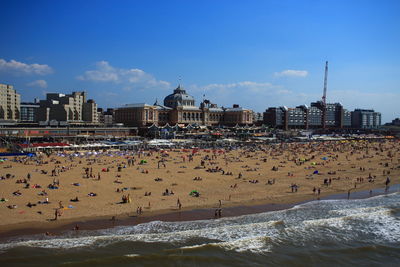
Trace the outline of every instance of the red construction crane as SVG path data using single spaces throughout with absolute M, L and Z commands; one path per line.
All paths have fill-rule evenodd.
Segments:
M 326 106 L 326 99 L 327 87 L 327 83 L 328 67 L 328 61 L 326 61 L 325 69 L 324 84 L 323 94 L 322 99 L 324 106 Z
M 324 84 L 323 94 L 322 98 L 323 108 L 323 120 L 322 124 L 324 129 L 326 128 L 326 101 L 327 85 L 328 67 L 328 61 L 326 61 L 325 69 Z

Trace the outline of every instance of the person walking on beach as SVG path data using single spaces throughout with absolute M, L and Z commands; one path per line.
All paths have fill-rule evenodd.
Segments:
M 55 222 L 58 218 L 58 213 L 59 215 L 58 209 L 55 209 L 55 216 L 54 220 Z
M 389 177 L 387 177 L 385 183 L 385 192 L 388 192 L 389 186 L 389 185 L 391 181 Z

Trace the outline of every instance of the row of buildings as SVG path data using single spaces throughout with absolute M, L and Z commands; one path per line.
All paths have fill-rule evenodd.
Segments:
M 180 85 L 160 103 L 156 100 L 154 104 L 139 103 L 126 105 L 118 108 L 104 110 L 98 107 L 94 99 L 87 99 L 87 92 L 74 92 L 70 94 L 48 93 L 45 100 L 36 100 L 32 103 L 20 102 L 20 96 L 15 90 L 12 85 L 0 84 L 0 121 L 5 122 L 35 123 L 41 126 L 65 126 L 77 125 L 110 126 L 117 124 L 133 127 L 144 128 L 152 126 L 176 125 L 221 126 L 250 125 L 256 123 L 286 130 L 296 128 L 302 129 L 323 128 L 378 128 L 381 124 L 381 114 L 372 110 L 356 109 L 352 111 L 347 110 L 339 103 L 328 103 L 325 107 L 322 101 L 314 102 L 309 106 L 301 105 L 294 108 L 280 107 L 270 107 L 262 115 L 235 104 L 231 107 L 221 107 L 204 98 L 197 107 L 194 97 L 188 94 L 184 88 Z
M 157 100 L 153 105 L 144 103 L 128 104 L 119 108 L 103 110 L 97 106 L 96 102 L 92 99 L 87 99 L 87 92 L 74 92 L 70 94 L 50 93 L 46 94 L 46 99 L 42 100 L 36 100 L 32 103 L 20 102 L 20 96 L 11 85 L 0 84 L 0 109 L 1 107 L 0 120 L 6 122 L 37 123 L 42 126 L 88 125 L 111 125 L 118 123 L 134 127 L 145 127 L 153 125 L 173 125 L 177 124 L 186 125 L 193 124 L 209 126 L 218 125 L 244 125 L 253 123 L 253 112 L 249 109 L 243 108 L 236 104 L 229 108 L 219 107 L 208 100 L 203 100 L 199 106 L 196 106 L 194 97 L 187 94 L 185 89 L 180 85 L 169 95 L 164 100 L 163 104 L 159 104 Z
M 114 114 L 116 122 L 120 122 L 126 125 L 139 127 L 148 126 L 153 124 L 158 125 L 173 125 L 180 124 L 185 125 L 194 124 L 206 126 L 226 125 L 229 126 L 251 124 L 253 123 L 253 110 L 243 108 L 236 104 L 229 108 L 219 107 L 208 100 L 203 100 L 198 107 L 196 106 L 194 97 L 189 95 L 184 88 L 179 85 L 170 95 L 166 96 L 162 105 L 157 101 L 152 105 L 144 103 L 136 104 L 128 104 L 115 110 Z
M 31 103 L 20 101 L 20 96 L 13 87 L 12 85 L 0 84 L 0 120 L 4 122 L 37 122 L 44 122 L 55 121 L 69 123 L 99 123 L 98 116 L 97 105 L 94 100 L 91 99 L 87 100 L 87 92 L 74 92 L 71 94 L 48 93 L 45 100 L 36 100 Z
M 294 108 L 289 108 L 284 106 L 278 107 L 269 107 L 263 114 L 263 123 L 273 127 L 287 130 L 297 128 L 302 129 L 323 128 L 324 126 L 327 128 L 345 128 L 368 129 L 378 128 L 381 124 L 381 113 L 375 111 L 371 109 L 355 109 L 354 111 L 350 111 L 344 108 L 342 104 L 338 103 L 326 103 L 325 115 L 324 112 L 324 105 L 322 101 L 314 102 L 309 106 L 305 105 L 301 105 Z M 324 116 L 325 118 L 325 126 L 324 123 Z

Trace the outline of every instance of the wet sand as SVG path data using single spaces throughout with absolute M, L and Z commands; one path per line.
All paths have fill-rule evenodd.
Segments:
M 121 216 L 112 221 L 108 218 L 98 218 L 90 220 L 75 220 L 71 222 L 64 221 L 63 224 L 53 224 L 50 229 L 42 225 L 32 229 L 27 223 L 23 229 L 15 229 L 3 232 L 0 237 L 0 241 L 6 242 L 11 240 L 15 240 L 21 237 L 41 234 L 45 235 L 45 232 L 50 232 L 53 236 L 61 235 L 66 232 L 71 231 L 75 231 L 74 228 L 78 224 L 80 228 L 79 231 L 92 230 L 97 230 L 111 228 L 121 226 L 130 226 L 153 221 L 162 221 L 169 222 L 188 221 L 201 220 L 218 219 L 221 217 L 215 217 L 214 214 L 215 209 L 198 209 L 194 210 L 185 210 L 168 213 L 161 213 L 156 215 L 136 216 Z M 232 217 L 288 209 L 298 205 L 313 201 L 349 199 L 347 200 L 362 199 L 400 192 L 400 184 L 389 186 L 389 189 L 383 188 L 376 188 L 372 190 L 364 190 L 352 192 L 350 196 L 346 193 L 329 195 L 314 199 L 309 199 L 293 203 L 289 203 L 273 204 L 275 203 L 256 205 L 248 205 L 227 207 L 222 209 L 223 217 Z

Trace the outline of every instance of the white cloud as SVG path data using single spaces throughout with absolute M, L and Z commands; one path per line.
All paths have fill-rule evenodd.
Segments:
M 112 97 L 119 96 L 117 93 L 111 92 L 104 92 L 103 91 L 104 95 Z
M 40 75 L 45 75 L 53 73 L 53 69 L 49 66 L 45 64 L 28 64 L 21 62 L 20 62 L 13 60 L 7 61 L 3 59 L 0 59 L 0 71 L 8 72 L 16 74 Z
M 288 94 L 293 93 L 289 90 L 285 89 L 280 89 L 282 90 L 278 90 L 277 93 L 282 95 L 283 94 Z
M 242 82 L 228 83 L 216 83 L 203 86 L 192 85 L 188 87 L 188 93 L 194 92 L 192 93 L 199 95 L 205 94 L 207 99 L 214 103 L 216 103 L 220 106 L 232 106 L 232 104 L 240 104 L 240 106 L 258 111 L 262 111 L 264 110 L 273 103 L 286 103 L 285 99 L 294 97 L 295 94 L 291 91 L 279 85 L 275 85 L 271 83 L 267 82 L 241 81 Z
M 106 61 L 101 61 L 96 63 L 96 68 L 93 70 L 84 71 L 86 72 L 82 75 L 78 76 L 77 79 L 85 81 L 100 82 L 108 82 L 125 85 L 123 91 L 129 91 L 134 88 L 157 88 L 161 89 L 170 87 L 170 83 L 165 81 L 160 80 L 156 80 L 152 75 L 147 73 L 140 69 L 132 68 L 134 69 L 129 69 L 117 68 L 112 66 Z
M 44 88 L 47 88 L 47 82 L 44 80 L 35 80 L 37 81 L 33 81 L 27 84 L 29 86 Z
M 284 70 L 280 72 L 276 72 L 275 71 L 274 76 L 279 77 L 306 77 L 308 75 L 308 71 L 304 70 Z
M 199 88 L 205 91 L 213 91 L 217 90 L 222 91 L 235 91 L 239 90 L 244 92 L 245 91 L 250 91 L 254 93 L 260 92 L 272 91 L 270 90 L 278 87 L 276 86 L 275 86 L 270 83 L 261 83 L 250 81 L 245 81 L 241 82 L 232 83 L 224 84 L 210 84 Z

